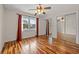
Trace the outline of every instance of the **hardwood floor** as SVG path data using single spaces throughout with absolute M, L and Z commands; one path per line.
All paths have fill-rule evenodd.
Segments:
M 19 43 L 15 41 L 7 42 L 5 43 L 3 49 L 2 50 L 2 54 L 20 54 L 18 53 L 23 54 L 78 54 L 79 52 L 79 45 L 74 43 L 69 42 L 64 40 L 53 39 L 51 43 L 49 41 L 51 40 L 47 38 L 49 37 L 45 36 L 38 36 L 40 37 L 36 37 L 24 39 Z

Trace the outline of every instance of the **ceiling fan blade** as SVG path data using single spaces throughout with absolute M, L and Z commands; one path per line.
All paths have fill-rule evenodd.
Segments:
M 36 13 L 33 15 L 36 16 L 38 14 Z
M 44 11 L 43 14 L 46 14 Z
M 43 9 L 51 9 L 51 7 L 46 7 Z

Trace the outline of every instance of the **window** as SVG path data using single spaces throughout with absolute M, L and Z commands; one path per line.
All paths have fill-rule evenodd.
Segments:
M 22 30 L 35 30 L 36 28 L 36 18 L 35 17 L 27 16 L 22 16 Z

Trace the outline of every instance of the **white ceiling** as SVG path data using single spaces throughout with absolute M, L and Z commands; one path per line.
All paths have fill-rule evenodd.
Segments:
M 79 10 L 79 4 L 45 4 L 43 5 L 47 7 L 50 6 L 52 7 L 52 9 L 47 11 L 45 17 L 49 16 L 48 17 L 52 14 L 52 15 L 56 14 L 65 13 L 63 12 L 68 12 L 72 11 Z M 20 11 L 27 12 L 31 14 L 32 14 L 36 13 L 33 11 L 29 11 L 29 9 L 33 9 L 36 8 L 37 4 L 5 4 L 4 7 L 10 9 L 15 9 Z M 42 17 L 43 17 L 43 16 L 42 15 Z
M 34 10 L 28 10 L 31 9 L 36 9 L 37 4 L 5 4 L 5 6 L 4 4 L 5 8 L 12 9 L 21 10 L 19 11 L 27 12 L 33 14 L 35 13 Z M 45 7 L 51 6 L 52 8 L 52 5 L 50 4 L 44 4 Z M 49 10 L 48 9 L 48 11 L 49 11 Z

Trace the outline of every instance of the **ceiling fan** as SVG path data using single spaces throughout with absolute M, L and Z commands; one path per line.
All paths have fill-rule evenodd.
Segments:
M 51 9 L 50 5 L 49 7 L 44 7 L 44 5 L 40 4 L 39 3 L 36 7 L 36 9 L 28 9 L 30 10 L 34 10 L 35 12 L 35 16 L 39 14 L 46 14 L 46 10 Z

